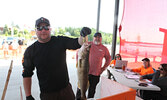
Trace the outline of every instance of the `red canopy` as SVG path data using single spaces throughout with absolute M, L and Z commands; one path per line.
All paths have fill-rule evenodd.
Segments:
M 125 59 L 129 61 L 129 67 L 137 67 L 141 66 L 142 62 L 141 60 L 145 57 L 148 57 L 151 61 L 152 66 L 156 68 L 158 67 L 160 63 L 167 63 L 167 0 L 124 0 L 124 12 L 120 28 L 120 55 L 121 53 L 123 59 Z

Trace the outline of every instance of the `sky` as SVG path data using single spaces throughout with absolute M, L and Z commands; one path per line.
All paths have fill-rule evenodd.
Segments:
M 13 25 L 18 25 L 22 28 L 31 27 L 29 28 L 34 28 L 36 19 L 41 18 L 39 17 L 44 17 L 50 20 L 51 26 L 52 28 L 63 27 L 83 27 L 85 26 L 96 29 L 97 20 L 97 16 L 98 0 L 0 0 L 1 4 L 0 8 L 1 10 L 0 23 L 0 27 L 3 27 L 6 23 L 9 27 L 13 22 L 15 24 Z M 99 30 L 105 32 L 112 33 L 113 31 L 114 16 L 115 0 L 101 0 L 100 21 L 100 23 Z

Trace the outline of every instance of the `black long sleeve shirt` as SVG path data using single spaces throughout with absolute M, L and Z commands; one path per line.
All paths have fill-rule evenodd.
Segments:
M 160 72 L 158 69 L 155 73 L 142 76 L 144 80 L 145 79 L 152 79 L 152 84 L 159 86 L 161 89 L 161 94 L 167 96 L 167 76 L 165 77 L 160 77 Z
M 41 92 L 45 93 L 54 92 L 58 91 L 67 86 L 69 82 L 69 78 L 67 69 L 66 58 L 66 49 L 77 49 L 81 47 L 78 42 L 78 38 L 75 39 L 61 36 L 55 37 L 56 36 L 52 36 L 50 41 L 46 43 L 41 43 L 37 41 L 27 48 L 24 54 L 23 62 L 23 66 L 24 70 L 22 76 L 25 77 L 30 77 L 33 75 L 33 71 L 36 67 L 37 71 L 37 75 L 39 82 Z

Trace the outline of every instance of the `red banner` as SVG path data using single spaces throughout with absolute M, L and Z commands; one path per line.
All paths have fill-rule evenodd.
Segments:
M 120 31 L 120 53 L 122 56 L 122 58 L 128 60 L 129 64 L 127 65 L 130 67 L 137 67 L 141 66 L 142 62 L 141 60 L 145 57 L 149 58 L 153 67 L 156 68 L 158 67 L 160 63 L 167 63 L 167 0 L 124 0 L 124 10 L 123 17 L 119 31 Z

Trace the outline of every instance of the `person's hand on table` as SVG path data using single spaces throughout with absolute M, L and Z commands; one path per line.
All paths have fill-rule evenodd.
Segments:
M 147 87 L 149 85 L 146 83 L 139 83 L 138 85 L 140 86 Z
M 139 79 L 139 80 L 143 80 L 143 79 L 142 75 Z
M 110 67 L 113 68 L 114 68 L 114 64 L 111 64 Z
M 127 67 L 126 70 L 126 71 L 130 71 L 131 72 L 133 70 Z

